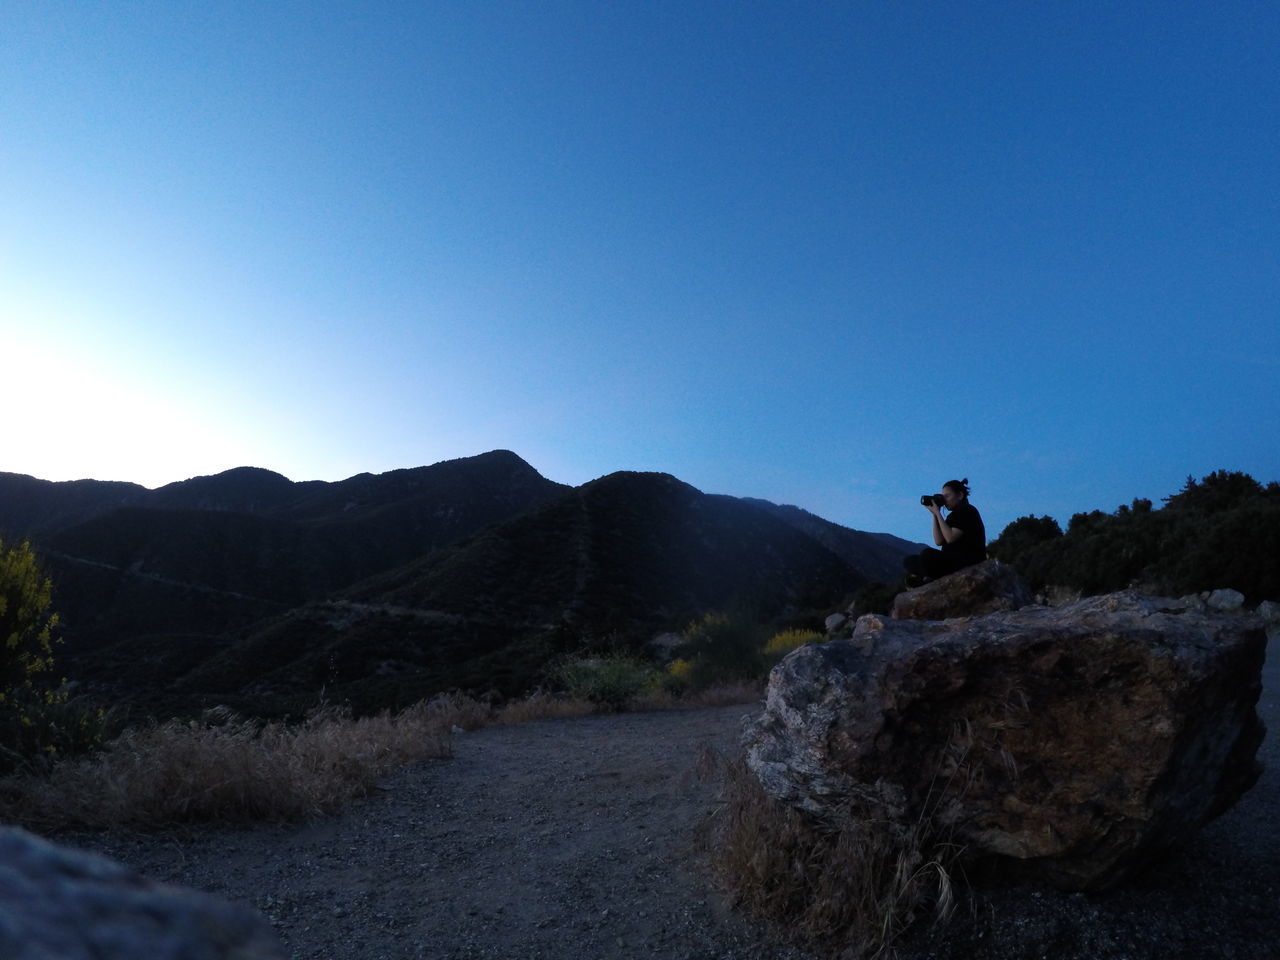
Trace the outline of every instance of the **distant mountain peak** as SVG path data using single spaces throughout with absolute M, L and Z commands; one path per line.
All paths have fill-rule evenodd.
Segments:
M 697 493 L 702 492 L 671 474 L 663 472 L 622 470 L 614 472 L 595 479 L 583 485 L 583 488 L 607 487 L 642 486 L 656 488 L 664 488 L 684 489 Z
M 156 489 L 160 490 L 180 484 L 187 484 L 202 481 L 249 481 L 274 483 L 283 485 L 294 483 L 289 478 L 277 472 L 264 468 L 246 465 L 230 468 L 215 474 L 198 476 L 168 484 Z

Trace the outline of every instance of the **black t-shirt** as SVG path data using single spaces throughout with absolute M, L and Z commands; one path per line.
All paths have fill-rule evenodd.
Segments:
M 985 541 L 985 529 L 979 511 L 965 500 L 947 515 L 948 525 L 964 532 L 963 536 L 956 542 L 945 544 L 941 550 L 951 558 L 960 561 L 965 565 L 980 563 L 986 558 Z

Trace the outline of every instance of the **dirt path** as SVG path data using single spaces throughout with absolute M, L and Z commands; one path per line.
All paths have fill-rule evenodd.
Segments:
M 117 858 L 155 879 L 195 887 L 263 911 L 298 960 L 399 960 L 403 958 L 698 958 L 797 958 L 808 955 L 771 944 L 764 930 L 725 909 L 709 883 L 695 848 L 695 830 L 713 802 L 716 788 L 693 775 L 700 747 L 733 750 L 743 717 L 757 707 L 729 707 L 544 721 L 457 735 L 453 759 L 402 769 L 384 782 L 383 789 L 337 816 L 301 826 L 191 832 L 186 837 L 80 836 L 73 841 Z
M 189 832 L 186 836 L 97 835 L 62 838 L 120 859 L 156 879 L 196 887 L 263 911 L 297 960 L 400 960 L 404 958 L 555 958 L 803 960 L 808 953 L 772 942 L 763 928 L 726 909 L 708 878 L 694 842 L 697 824 L 715 802 L 715 787 L 692 775 L 700 747 L 734 751 L 743 716 L 759 708 L 738 706 L 694 711 L 602 716 L 487 729 L 457 736 L 454 759 L 404 768 L 384 782 L 383 789 L 337 816 L 299 826 Z M 1272 734 L 1259 754 L 1269 770 L 1237 807 L 1202 831 L 1188 850 L 1168 860 L 1139 882 L 1102 898 L 1026 890 L 984 891 L 966 915 L 938 934 L 923 932 L 902 951 L 908 960 L 1155 960 L 1169 957 L 1276 960 L 1280 947 L 1280 754 Z M 1280 730 L 1280 664 L 1273 655 L 1266 666 L 1260 712 L 1272 731 Z

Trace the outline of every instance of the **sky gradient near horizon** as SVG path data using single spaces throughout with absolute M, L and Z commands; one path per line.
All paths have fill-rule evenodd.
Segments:
M 1058 517 L 1176 493 L 1186 477 L 1228 468 L 1280 480 L 1280 4 L 686 2 L 40 2 L 17 0 L 0 7 L 0 348 L 9 401 L 0 470 L 52 479 L 127 479 L 152 486 L 242 465 L 265 466 L 297 480 L 331 480 L 510 448 L 551 479 L 576 484 L 620 469 L 667 471 L 703 490 L 793 503 L 845 525 L 924 541 L 930 529 L 918 495 L 967 475 L 991 536 L 1026 513 Z

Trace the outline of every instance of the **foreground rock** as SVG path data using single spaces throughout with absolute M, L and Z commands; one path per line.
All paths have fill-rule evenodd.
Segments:
M 782 661 L 771 675 L 765 711 L 744 732 L 749 764 L 768 793 L 830 824 L 843 803 L 863 815 L 912 823 L 925 812 L 950 828 L 970 859 L 1012 876 L 1081 891 L 1108 888 L 1230 807 L 1256 781 L 1261 768 L 1254 758 L 1265 731 L 1255 712 L 1266 640 L 1260 620 L 1215 616 L 1174 601 L 1123 593 L 1083 600 L 1063 608 L 1028 607 L 1015 612 L 941 622 L 894 620 L 871 615 L 861 618 L 851 639 L 802 647 Z
M 917 588 L 900 593 L 894 599 L 891 615 L 896 619 L 933 620 L 982 615 L 994 612 L 1018 609 L 1031 603 L 1034 596 L 1026 582 L 1010 567 L 992 559 L 940 578 Z
M 150 882 L 111 860 L 52 844 L 18 829 L 0 828 L 0 957 L 11 960 L 281 960 L 285 955 L 274 933 L 261 916 L 203 894 Z

